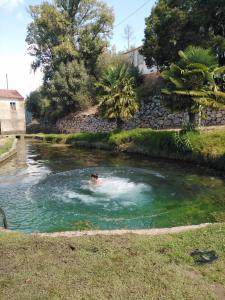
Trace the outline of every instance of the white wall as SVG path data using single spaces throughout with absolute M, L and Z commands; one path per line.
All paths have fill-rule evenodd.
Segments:
M 127 56 L 134 65 L 134 66 L 138 67 L 140 72 L 144 75 L 152 73 L 154 70 L 155 72 L 155 68 L 148 68 L 145 62 L 144 56 L 139 53 L 139 49 L 140 51 L 139 47 L 138 49 L 134 49 L 134 50 L 127 53 L 126 54 Z
M 19 133 L 23 133 L 26 131 L 25 122 L 25 115 L 24 102 L 23 100 L 13 99 L 4 99 L 0 98 L 0 116 L 1 130 L 1 134 L 10 134 L 10 133 L 14 134 Z M 10 106 L 10 102 L 12 102 L 16 103 L 16 110 L 12 110 Z

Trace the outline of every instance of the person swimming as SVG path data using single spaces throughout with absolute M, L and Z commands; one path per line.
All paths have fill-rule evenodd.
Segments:
M 99 185 L 101 182 L 98 175 L 96 174 L 91 174 L 90 179 L 90 183 L 93 185 Z

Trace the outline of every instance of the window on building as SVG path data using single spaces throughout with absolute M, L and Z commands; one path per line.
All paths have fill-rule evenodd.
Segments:
M 10 102 L 10 106 L 11 110 L 15 111 L 16 109 L 16 103 L 14 102 Z

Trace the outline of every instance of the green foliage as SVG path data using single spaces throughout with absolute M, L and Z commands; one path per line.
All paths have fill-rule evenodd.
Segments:
M 90 133 L 76 133 L 78 134 L 73 134 L 66 137 L 65 142 L 71 144 L 75 141 L 82 141 L 90 143 L 101 142 L 106 142 L 108 139 L 108 134 L 106 133 L 98 133 L 94 134 Z
M 32 92 L 31 92 L 29 96 L 27 97 L 25 102 L 26 110 L 33 113 L 32 114 L 33 117 L 38 119 L 41 118 L 42 106 L 43 102 L 42 102 L 44 97 L 41 90 L 37 90 Z
M 34 69 L 42 66 L 44 73 L 44 81 L 46 82 L 51 78 L 61 62 L 65 64 L 74 60 L 74 59 L 83 60 L 89 72 L 94 73 L 98 56 L 101 54 L 108 43 L 108 39 L 111 34 L 112 24 L 114 19 L 111 11 L 106 4 L 97 0 L 70 0 L 72 1 L 57 0 L 54 5 L 47 2 L 40 5 L 30 6 L 30 10 L 32 21 L 28 27 L 28 31 L 26 40 L 29 46 L 29 51 L 32 56 L 36 56 L 33 65 Z
M 59 118 L 64 116 L 71 112 L 72 112 L 84 109 L 91 105 L 92 101 L 93 87 L 93 83 L 94 79 L 89 75 L 88 75 L 83 63 L 80 63 L 75 60 L 66 64 L 62 63 L 58 66 L 58 70 L 54 74 L 51 80 L 48 81 L 42 88 L 31 93 L 26 100 L 26 109 L 30 112 L 32 112 L 33 117 L 39 119 L 54 122 Z
M 59 62 L 63 61 L 63 59 L 70 60 L 77 55 L 75 47 L 73 45 L 72 37 L 69 35 L 68 28 L 71 24 L 64 14 L 57 10 L 55 6 L 52 4 L 46 2 L 42 4 L 34 6 L 30 6 L 30 14 L 33 21 L 28 25 L 26 41 L 28 44 L 28 49 L 30 54 L 35 57 L 35 59 L 32 64 L 33 69 L 35 70 L 40 67 L 42 68 L 44 75 L 44 82 L 46 82 L 52 77 L 57 66 Z M 72 53 L 68 53 L 68 48 L 69 48 Z M 63 44 L 65 46 L 63 50 L 62 48 Z M 60 54 L 64 56 L 62 58 Z
M 96 63 L 99 56 L 108 45 L 108 40 L 111 36 L 112 30 L 112 26 L 114 19 L 111 9 L 104 2 L 97 0 L 72 0 L 68 1 L 62 0 L 56 0 L 56 6 L 61 12 L 65 13 L 71 24 L 71 34 L 74 39 L 74 43 L 81 59 L 85 62 L 85 65 L 90 73 L 95 76 Z
M 9 151 L 12 147 L 14 139 L 12 138 L 6 138 L 8 139 L 4 139 L 3 141 L 4 142 L 0 144 L 0 156 L 5 153 Z
M 37 136 L 38 138 L 42 138 L 44 141 L 54 143 L 61 143 L 72 144 L 75 142 L 86 142 L 90 143 L 101 142 L 107 142 L 108 140 L 109 134 L 105 133 L 98 133 L 94 134 L 90 133 L 75 133 L 73 134 L 39 134 L 34 136 Z
M 156 4 L 152 10 L 151 14 L 146 20 L 146 25 L 143 51 L 142 52 L 146 58 L 147 65 L 150 67 L 157 65 L 159 69 L 162 69 L 177 61 L 178 57 L 178 51 L 185 48 L 190 45 L 198 46 L 206 48 L 212 47 L 219 59 L 219 65 L 225 65 L 225 34 L 224 30 L 225 22 L 225 0 L 157 0 Z
M 187 62 L 193 64 L 193 66 L 194 68 L 197 63 L 199 67 L 204 69 L 204 66 L 209 67 L 211 67 L 217 65 L 218 63 L 217 59 L 215 55 L 212 51 L 211 49 L 204 49 L 200 47 L 196 47 L 190 46 L 183 52 L 184 51 L 179 51 L 180 62 L 181 66 L 185 66 Z
M 104 51 L 99 57 L 97 67 L 97 73 L 100 79 L 104 75 L 111 66 L 118 66 L 125 65 L 127 69 L 130 76 L 134 78 L 134 82 L 136 86 L 140 85 L 142 81 L 142 77 L 139 71 L 138 67 L 136 67 L 132 64 L 127 56 L 122 53 L 118 53 L 106 51 Z
M 82 63 L 79 63 L 75 60 L 71 62 L 66 64 L 62 63 L 59 65 L 58 69 L 54 74 L 53 78 L 46 84 L 45 88 L 47 92 L 48 96 L 51 100 L 51 104 L 48 111 L 48 116 L 53 120 L 66 115 L 71 112 L 84 109 L 88 107 L 91 103 L 91 93 L 92 83 L 91 79 Z
M 192 147 L 190 139 L 185 135 L 181 133 L 177 132 L 167 131 L 155 131 L 151 129 L 136 129 L 128 131 L 124 131 L 110 135 L 109 141 L 111 144 L 115 144 L 119 146 L 123 144 L 132 143 L 136 146 L 143 148 L 141 149 L 146 149 L 148 153 L 157 153 L 160 155 L 161 152 L 168 153 L 172 152 L 177 153 L 188 153 L 192 151 Z
M 192 146 L 191 142 L 188 136 L 186 135 L 182 132 L 176 132 L 174 135 L 175 140 L 175 144 L 177 148 L 178 152 L 183 153 L 191 153 L 193 149 Z
M 112 12 L 105 3 L 98 0 L 72 0 L 68 1 L 60 0 L 55 0 L 52 4 L 45 2 L 39 5 L 30 6 L 30 12 L 32 20 L 28 27 L 26 40 L 28 44 L 29 53 L 35 58 L 32 65 L 34 70 L 41 68 L 44 75 L 44 84 L 42 88 L 45 99 L 38 105 L 34 104 L 34 100 L 30 106 L 31 112 L 42 117 L 44 116 L 50 120 L 55 121 L 69 112 L 79 110 L 87 107 L 95 97 L 95 88 L 93 78 L 97 78 L 97 62 L 99 57 L 108 44 L 108 41 L 111 35 L 113 20 L 114 20 Z M 34 98 L 33 94 L 30 98 Z
M 217 77 L 224 73 L 225 69 L 224 67 L 218 67 L 217 63 L 217 59 L 210 49 L 205 49 L 190 46 L 184 51 L 179 51 L 180 60 L 175 64 L 171 64 L 169 69 L 163 72 L 162 77 L 167 81 L 167 87 L 162 90 L 166 106 L 174 110 L 178 110 L 178 111 L 187 109 L 189 116 L 189 121 L 193 127 L 195 124 L 195 113 L 201 113 L 201 108 L 210 106 L 214 108 L 223 108 L 225 103 L 225 92 L 220 90 L 219 86 L 217 84 Z
M 111 120 L 116 120 L 118 128 L 120 128 L 124 121 L 128 120 L 137 112 L 139 107 L 137 99 L 137 94 L 135 88 L 134 82 L 134 78 L 129 72 L 129 68 L 125 67 L 127 66 L 123 64 L 122 65 L 110 66 L 107 70 L 103 75 L 101 79 L 97 84 L 98 91 L 100 95 L 98 99 L 99 103 L 99 108 L 100 112 L 104 118 Z
M 143 141 L 145 140 L 146 142 L 146 137 L 152 134 L 153 130 L 149 128 L 150 129 L 144 129 L 138 128 L 136 129 L 135 129 L 127 131 L 120 131 L 113 133 L 110 134 L 109 139 L 109 143 L 114 144 L 118 146 L 122 144 L 124 144 L 128 143 L 132 141 Z

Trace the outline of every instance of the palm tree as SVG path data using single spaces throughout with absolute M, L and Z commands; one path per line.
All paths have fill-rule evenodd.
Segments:
M 165 95 L 165 103 L 167 107 L 180 111 L 183 110 L 187 110 L 189 115 L 189 122 L 192 128 L 195 126 L 195 121 L 196 113 L 199 113 L 199 125 L 201 125 L 201 112 L 203 107 L 224 108 L 225 106 L 225 92 L 220 90 L 219 86 L 217 84 L 217 80 L 225 71 L 225 67 L 218 67 L 217 59 L 210 49 L 204 49 L 197 47 L 190 46 L 184 51 L 179 51 L 180 61 L 176 64 L 171 64 L 170 68 L 162 73 L 162 77 L 167 81 L 167 88 L 162 89 L 162 93 Z
M 99 110 L 103 117 L 110 120 L 116 120 L 118 130 L 122 128 L 123 123 L 133 117 L 134 113 L 138 111 L 139 107 L 137 96 L 134 83 L 134 77 L 130 76 L 129 69 L 123 63 L 122 65 L 110 66 L 97 84 L 98 89 L 100 95 L 98 99 L 99 103 Z

